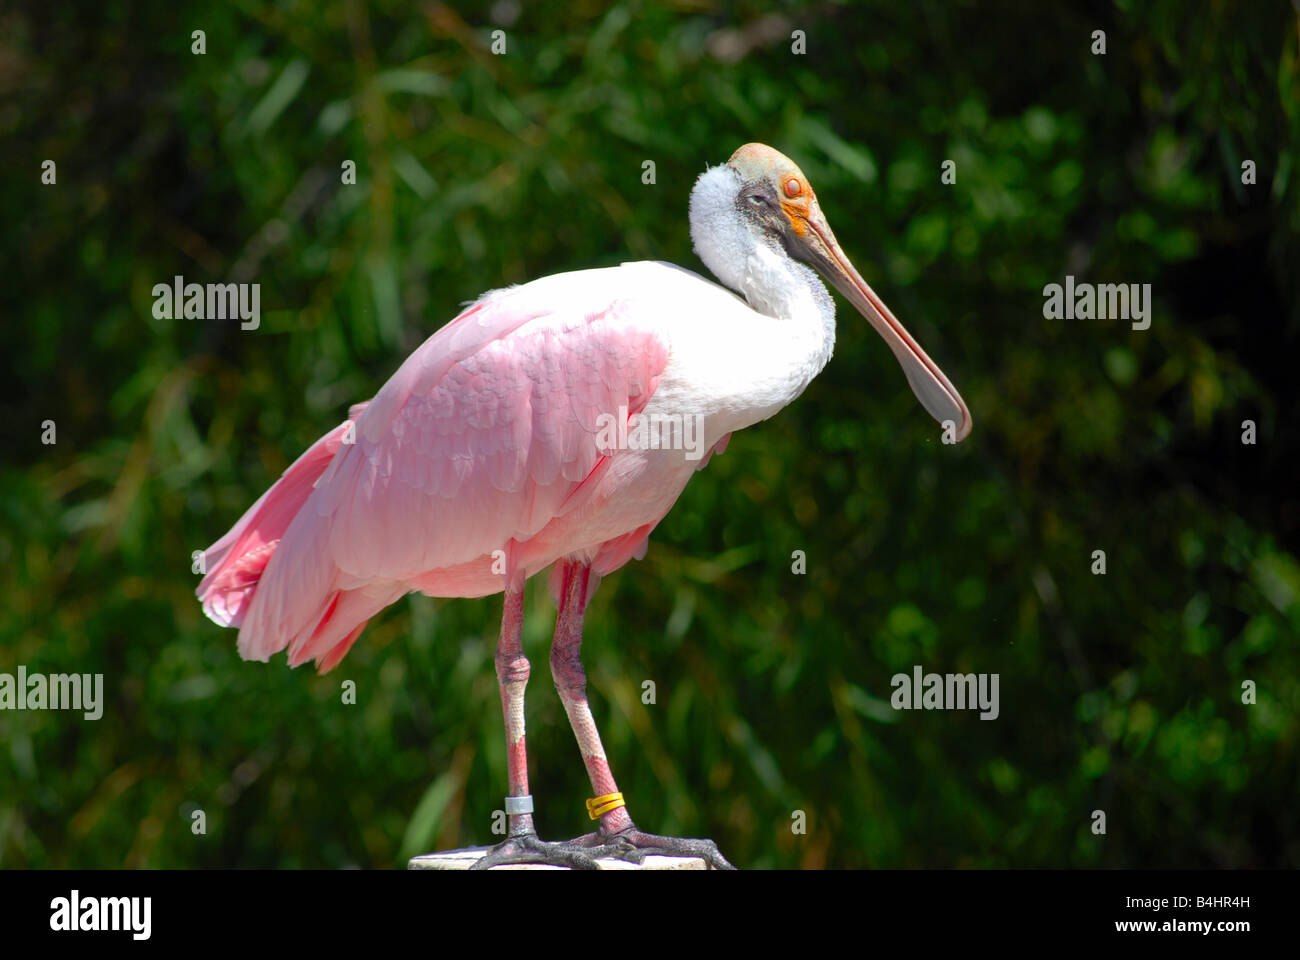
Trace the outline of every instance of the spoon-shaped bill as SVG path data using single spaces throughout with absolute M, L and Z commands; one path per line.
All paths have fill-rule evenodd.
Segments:
M 844 254 L 819 209 L 814 205 L 806 221 L 807 227 L 801 239 L 809 260 L 822 274 L 871 324 L 897 358 L 915 395 L 927 412 L 939 422 L 951 421 L 955 427 L 955 437 L 959 442 L 969 435 L 972 427 L 971 416 L 961 396 L 948 378 L 865 281 Z

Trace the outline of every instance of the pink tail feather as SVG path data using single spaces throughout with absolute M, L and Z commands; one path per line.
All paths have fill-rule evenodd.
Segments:
M 344 441 L 344 434 L 366 404 L 355 405 L 350 411 L 350 418 L 313 444 L 240 519 L 229 532 L 204 552 L 207 573 L 196 590 L 207 616 L 221 626 L 242 627 L 267 566 L 285 534 Z M 322 673 L 336 665 L 361 633 L 371 615 L 386 604 L 360 595 L 364 591 L 333 591 L 319 598 L 319 610 L 311 627 L 291 650 L 291 666 L 314 658 Z M 274 644 L 275 650 L 241 632 L 239 648 L 242 657 L 263 660 L 287 643 Z

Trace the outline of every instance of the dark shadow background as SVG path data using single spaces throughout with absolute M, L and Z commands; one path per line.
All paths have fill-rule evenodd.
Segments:
M 15 867 L 401 866 L 410 853 L 489 841 L 506 775 L 492 656 L 501 600 L 402 600 L 376 619 L 341 668 L 326 677 L 238 660 L 234 636 L 201 616 L 190 555 L 217 539 L 303 449 L 379 388 L 409 351 L 484 290 L 564 270 L 659 258 L 703 271 L 690 249 L 685 204 L 695 176 L 748 140 L 770 142 L 804 167 L 846 251 L 962 390 L 976 421 L 967 443 L 944 447 L 883 344 L 842 304 L 836 357 L 803 397 L 775 419 L 741 434 L 694 481 L 653 537 L 648 557 L 606 580 L 593 602 L 586 647 L 594 707 L 616 775 L 643 829 L 712 838 L 741 866 L 1297 867 L 1300 595 L 1297 400 L 1300 114 L 1296 9 L 1282 3 L 605 4 L 189 4 L 107 2 L 91 5 L 20 3 L 0 15 L 0 202 L 5 214 L 0 334 L 0 671 L 104 673 L 104 716 L 0 711 L 0 865 Z M 530 586 L 525 639 L 534 666 L 527 719 L 539 829 L 553 839 L 585 831 L 586 777 L 549 678 L 550 598 Z M 912 669 L 1000 674 L 1001 716 L 892 710 L 890 677 Z M 153 318 L 151 287 L 180 274 L 189 282 L 260 282 L 262 326 Z M 1044 285 L 1077 280 L 1153 285 L 1153 323 L 1043 319 Z M 340 185 L 340 164 L 356 161 L 358 185 Z M 507 54 L 489 52 L 491 30 L 506 30 Z M 44 159 L 57 162 L 57 184 L 39 183 Z M 807 551 L 807 574 L 791 573 L 792 551 Z M 807 54 L 791 53 L 791 31 L 806 31 Z M 1093 30 L 1105 30 L 1107 54 L 1090 54 Z M 1092 811 L 1107 812 L 1106 836 L 1091 833 Z M 57 445 L 41 444 L 43 421 L 56 421 Z M 357 683 L 356 706 L 340 703 L 344 680 Z M 643 681 L 656 682 L 657 704 L 640 703 Z

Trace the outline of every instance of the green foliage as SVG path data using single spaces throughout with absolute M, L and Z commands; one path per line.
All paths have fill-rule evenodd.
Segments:
M 749 140 L 767 141 L 799 161 L 857 266 L 959 385 L 976 419 L 967 443 L 945 447 L 867 324 L 843 309 L 835 359 L 799 401 L 712 460 L 655 533 L 648 557 L 607 579 L 593 601 L 585 647 L 594 707 L 618 781 L 643 829 L 712 838 L 741 866 L 1298 866 L 1300 595 L 1296 358 L 1300 324 L 1297 24 L 1286 4 L 760 4 L 523 5 L 511 24 L 491 19 L 520 5 L 107 2 L 94 6 L 29 5 L 0 19 L 5 287 L 4 465 L 0 465 L 0 670 L 104 673 L 106 704 L 98 722 L 57 712 L 0 712 L 0 864 L 7 866 L 399 866 L 410 852 L 486 842 L 505 787 L 505 753 L 492 658 L 501 601 L 405 599 L 375 619 L 348 659 L 328 677 L 238 660 L 233 636 L 201 616 L 190 565 L 306 446 L 381 385 L 409 351 L 482 291 L 555 272 L 650 258 L 701 269 L 689 246 L 685 202 L 695 175 Z M 539 829 L 556 839 L 586 830 L 587 782 L 546 666 L 552 607 L 541 582 L 530 586 L 524 642 L 534 665 L 527 720 Z M 262 327 L 153 318 L 151 288 L 173 278 L 261 283 Z M 926 670 L 1000 674 L 1001 716 L 890 709 L 892 675 Z M 1153 285 L 1153 324 L 1042 318 L 1042 288 L 1064 278 Z M 1107 30 L 1107 55 L 1088 53 L 1093 29 Z M 57 161 L 57 185 L 38 183 L 42 160 Z M 790 30 L 806 30 L 808 54 L 791 54 Z M 1107 837 L 1088 830 L 1094 809 L 1107 811 Z M 40 444 L 42 421 L 56 421 L 57 445 Z M 507 54 L 489 52 L 496 27 L 507 30 Z M 1257 445 L 1240 443 L 1244 419 L 1258 423 Z M 190 53 L 193 29 L 206 30 L 206 55 Z M 807 812 L 808 834 L 791 834 L 793 811 Z M 1242 161 L 1257 164 L 1258 184 L 1241 184 Z M 790 572 L 794 550 L 807 551 L 807 574 Z M 340 183 L 344 161 L 356 161 L 357 185 Z M 956 184 L 939 182 L 943 161 L 956 161 Z

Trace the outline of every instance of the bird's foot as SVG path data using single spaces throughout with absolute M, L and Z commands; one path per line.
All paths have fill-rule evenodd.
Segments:
M 475 870 L 486 870 L 496 866 L 508 864 L 542 864 L 566 867 L 581 870 L 594 870 L 598 868 L 593 855 L 568 843 L 561 843 L 541 841 L 536 834 L 516 834 L 490 848 L 470 869 Z
M 672 857 L 692 857 L 704 860 L 709 869 L 722 870 L 738 869 L 726 859 L 712 840 L 669 837 L 644 833 L 633 825 L 613 834 L 609 834 L 599 831 L 576 838 L 563 845 L 570 849 L 584 852 L 592 858 L 612 857 L 640 864 L 648 854 Z

